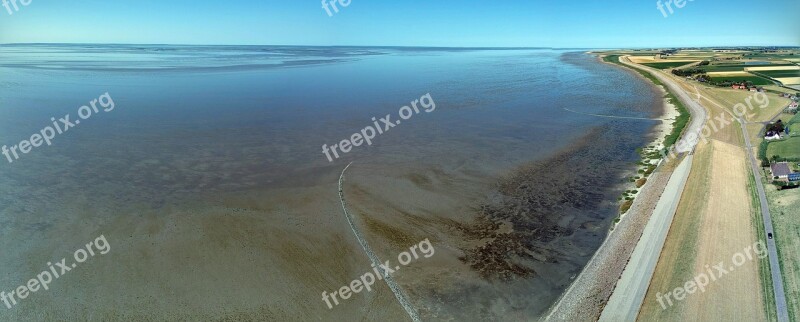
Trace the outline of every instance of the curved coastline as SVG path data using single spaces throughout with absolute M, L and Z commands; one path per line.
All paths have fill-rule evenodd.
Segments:
M 596 321 L 600 316 L 632 254 L 655 208 L 671 177 L 677 162 L 659 162 L 656 168 L 635 196 L 629 210 L 622 215 L 618 222 L 612 225 L 612 230 L 578 276 L 567 289 L 551 307 L 541 321 Z M 668 90 L 664 86 L 649 80 L 645 76 L 625 65 L 604 61 L 604 55 L 598 55 L 597 61 L 621 67 L 643 79 L 653 88 L 659 90 L 667 96 Z M 661 126 L 654 129 L 655 140 L 648 146 L 656 146 L 659 150 L 665 147 L 666 137 L 656 135 L 658 131 L 671 133 L 675 130 L 674 125 L 663 122 Z M 665 97 L 662 107 L 661 118 L 666 119 L 675 114 L 676 106 L 669 103 L 669 98 Z M 678 134 L 682 135 L 687 128 L 681 128 Z

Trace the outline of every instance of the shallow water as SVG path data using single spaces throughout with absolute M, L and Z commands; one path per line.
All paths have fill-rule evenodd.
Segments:
M 538 288 L 534 303 L 517 304 L 514 309 L 533 317 L 547 307 L 597 248 L 616 213 L 619 184 L 638 158 L 634 150 L 646 143 L 655 122 L 594 117 L 564 110 L 619 116 L 653 117 L 661 104 L 659 95 L 633 75 L 601 63 L 587 54 L 558 50 L 479 50 L 371 48 L 40 45 L 0 47 L 0 144 L 15 145 L 51 124 L 50 118 L 76 114 L 79 107 L 108 92 L 116 107 L 110 113 L 101 111 L 53 140 L 52 146 L 40 146 L 12 163 L 0 162 L 0 231 L 58 241 L 57 225 L 74 224 L 82 210 L 111 217 L 133 216 L 145 209 L 157 216 L 198 207 L 220 205 L 223 198 L 273 189 L 295 189 L 314 197 L 314 187 L 335 183 L 340 170 L 352 160 L 361 166 L 360 176 L 376 180 L 399 172 L 426 173 L 435 169 L 453 178 L 452 191 L 464 191 L 461 203 L 471 208 L 493 207 L 494 219 L 512 222 L 517 233 L 521 253 L 555 248 L 545 261 L 525 259 L 521 264 L 537 274 L 511 275 L 533 281 L 522 286 Z M 428 92 L 436 103 L 436 110 L 416 115 L 374 139 L 374 145 L 357 147 L 339 159 L 329 163 L 320 146 L 334 144 L 372 124 L 371 118 L 392 114 Z M 0 247 L 12 250 L 0 256 L 0 262 L 21 261 L 35 251 L 8 238 L 0 238 Z M 2 266 L 0 288 L 9 289 L 33 273 L 22 266 Z M 521 181 L 536 185 L 536 189 L 498 191 L 498 185 Z M 480 211 L 450 216 L 466 225 L 472 224 Z M 479 292 L 464 296 L 478 305 L 491 299 Z M 518 218 L 502 211 L 513 202 Z M 111 230 L 111 219 L 94 228 Z M 437 312 L 458 317 L 458 312 Z M 495 197 L 475 198 L 476 193 Z M 329 212 L 339 211 L 333 203 Z

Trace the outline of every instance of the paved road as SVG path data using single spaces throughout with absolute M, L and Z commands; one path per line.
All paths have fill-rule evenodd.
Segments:
M 645 70 L 649 72 L 666 86 L 687 108 L 691 116 L 691 120 L 684 133 L 683 138 L 688 140 L 692 133 L 695 137 L 695 139 L 685 142 L 689 145 L 676 144 L 676 152 L 688 152 L 693 151 L 699 140 L 698 138 L 703 126 L 708 118 L 706 110 L 685 91 L 679 86 L 673 76 L 659 70 L 640 65 L 635 65 L 626 57 L 620 57 L 620 62 L 632 68 L 636 68 Z
M 653 275 L 664 245 L 680 199 L 691 169 L 693 156 L 689 154 L 674 171 L 643 232 L 641 239 L 637 244 L 629 261 L 607 304 L 601 314 L 599 321 L 604 322 L 635 321 L 638 315 L 648 289 L 649 283 Z
M 626 267 L 609 300 L 601 314 L 600 321 L 635 321 L 638 315 L 648 289 L 675 213 L 690 172 L 694 149 L 699 141 L 699 135 L 703 126 L 708 118 L 706 110 L 685 91 L 679 86 L 673 77 L 658 70 L 633 64 L 627 57 L 621 57 L 620 62 L 632 68 L 637 68 L 646 70 L 664 84 L 688 109 L 691 116 L 691 120 L 682 136 L 686 143 L 676 144 L 676 152 L 691 152 L 674 171 L 665 190 L 660 199 Z
M 689 108 L 692 115 L 692 121 L 688 128 L 686 133 L 692 133 L 699 134 L 703 125 L 708 117 L 704 108 L 696 101 L 692 100 L 688 93 L 678 86 L 673 77 L 665 72 L 651 68 L 638 65 L 635 66 L 650 71 L 654 76 L 665 84 Z M 779 322 L 788 322 L 789 320 L 783 281 L 778 258 L 776 245 L 774 239 L 768 239 L 767 243 L 771 273 L 773 284 L 773 288 Z M 771 217 L 765 191 L 761 179 L 759 164 L 756 159 L 744 121 L 739 120 L 743 133 L 745 139 L 746 147 L 755 178 L 757 191 L 758 191 L 765 228 L 766 232 L 774 235 Z M 624 64 L 633 67 L 632 63 L 624 56 L 619 60 Z M 697 143 L 696 140 L 692 145 L 692 150 Z M 642 286 L 645 287 L 649 286 L 649 282 Z
M 777 312 L 777 317 L 779 322 L 788 322 L 789 318 L 783 280 L 779 262 L 775 240 L 767 238 L 767 243 L 774 295 Z M 744 135 L 746 147 L 755 179 L 756 186 L 760 201 L 762 216 L 766 233 L 774 235 L 770 211 L 764 188 L 762 181 L 760 165 L 753 152 L 753 148 L 744 121 L 740 119 L 739 121 Z

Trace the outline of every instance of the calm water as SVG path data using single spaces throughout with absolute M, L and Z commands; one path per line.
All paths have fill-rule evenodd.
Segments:
M 213 204 L 216 197 L 266 189 L 311 187 L 330 182 L 350 160 L 366 165 L 366 173 L 379 178 L 384 170 L 397 168 L 444 169 L 478 179 L 454 183 L 463 186 L 485 183 L 472 188 L 490 194 L 494 183 L 533 161 L 551 160 L 567 153 L 563 160 L 532 171 L 567 174 L 562 177 L 593 186 L 590 190 L 575 189 L 560 201 L 540 203 L 543 211 L 558 218 L 541 221 L 542 225 L 555 225 L 559 218 L 569 218 L 568 223 L 560 222 L 558 242 L 578 250 L 551 255 L 560 259 L 559 264 L 530 264 L 538 269 L 538 294 L 537 302 L 520 308 L 534 316 L 552 302 L 599 244 L 616 212 L 615 200 L 622 177 L 637 159 L 634 149 L 645 144 L 654 122 L 602 118 L 573 113 L 564 108 L 590 113 L 624 116 L 653 117 L 661 98 L 633 75 L 596 62 L 595 58 L 582 53 L 556 50 L 458 50 L 371 48 L 129 46 L 0 46 L 0 144 L 14 145 L 51 124 L 50 117 L 76 116 L 78 108 L 108 91 L 115 104 L 114 111 L 98 113 L 53 140 L 53 145 L 36 148 L 11 164 L 0 161 L 0 232 L 23 231 L 28 235 L 55 238 L 51 214 L 62 213 L 59 222 L 71 221 L 63 209 L 80 201 L 95 212 L 123 215 L 135 213 L 137 209 L 175 209 L 203 202 Z M 321 144 L 334 144 L 372 123 L 371 118 L 397 113 L 398 108 L 429 92 L 437 105 L 435 112 L 419 114 L 376 139 L 372 148 L 360 147 L 330 164 L 322 153 Z M 30 275 L 29 271 L 0 272 L 0 287 L 8 288 Z M 555 241 L 552 236 L 521 234 L 530 250 Z M 553 181 L 532 199 L 566 191 L 570 185 L 543 175 Z M 518 230 L 537 228 L 535 215 L 510 219 Z M 0 247 L 25 255 L 26 248 L 11 240 L 0 238 Z M 464 199 L 464 205 L 503 207 L 503 201 Z M 44 218 L 34 224 L 17 218 Z M 594 133 L 597 141 L 586 143 L 588 133 Z M 465 213 L 462 220 L 469 222 L 476 214 Z M 591 222 L 602 229 L 584 229 Z M 491 301 L 475 295 L 470 301 Z

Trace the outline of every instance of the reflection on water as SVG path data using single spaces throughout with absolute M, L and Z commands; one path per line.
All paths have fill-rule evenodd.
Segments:
M 46 126 L 50 117 L 76 112 L 79 106 L 108 91 L 117 105 L 113 113 L 100 114 L 57 138 L 52 146 L 37 149 L 13 164 L 0 163 L 0 232 L 25 231 L 44 236 L 53 235 L 55 213 L 59 223 L 70 222 L 72 212 L 91 207 L 91 212 L 119 216 L 147 209 L 157 215 L 204 205 L 218 205 L 226 197 L 273 189 L 291 189 L 313 201 L 316 187 L 334 182 L 341 168 L 352 160 L 361 165 L 361 175 L 376 179 L 404 171 L 423 173 L 435 169 L 449 177 L 449 189 L 474 193 L 461 196 L 463 205 L 483 206 L 484 212 L 460 215 L 462 224 L 470 226 L 478 215 L 490 227 L 501 222 L 511 223 L 515 232 L 491 247 L 515 247 L 521 260 L 512 260 L 543 294 L 521 308 L 536 315 L 558 295 L 571 272 L 579 270 L 605 235 L 603 229 L 615 214 L 616 183 L 636 156 L 634 149 L 642 145 L 654 122 L 604 119 L 563 111 L 563 106 L 584 112 L 650 118 L 660 98 L 630 75 L 600 64 L 586 54 L 551 50 L 454 50 L 371 48 L 138 46 L 62 45 L 0 46 L 0 144 L 13 145 Z M 413 118 L 374 140 L 373 146 L 357 148 L 330 164 L 320 147 L 347 136 L 427 92 L 436 99 L 437 112 Z M 471 258 L 507 263 L 509 258 L 485 256 L 466 248 L 466 262 L 483 271 Z M 1 246 L 22 258 L 27 250 L 8 240 L 2 240 Z M 421 180 L 416 189 L 441 190 L 443 186 Z M 497 197 L 489 201 L 467 197 L 494 191 Z M 489 269 L 486 278 L 515 276 Z M 476 303 L 488 301 L 487 296 L 466 297 Z M 35 224 L 17 218 L 36 216 Z M 337 212 L 337 203 L 330 203 L 330 211 Z M 28 272 L 13 272 L 8 279 Z M 488 227 L 482 233 L 498 234 Z M 79 203 L 85 208 L 68 208 Z

